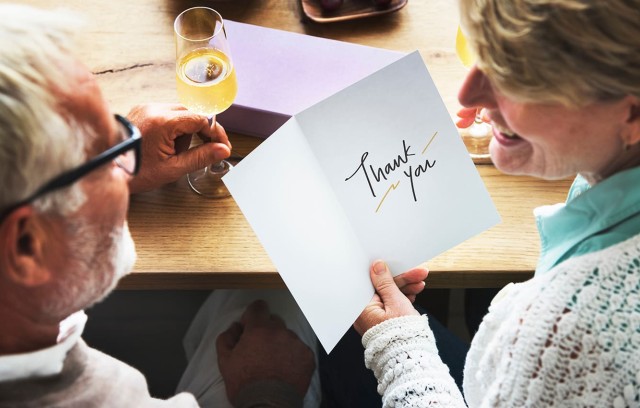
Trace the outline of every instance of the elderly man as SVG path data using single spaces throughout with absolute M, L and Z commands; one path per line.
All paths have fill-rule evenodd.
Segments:
M 189 407 L 198 405 L 193 395 L 183 392 L 165 402 L 151 398 L 143 375 L 131 367 L 86 345 L 80 337 L 87 317 L 82 311 L 108 294 L 122 276 L 131 270 L 136 252 L 126 223 L 129 194 L 158 186 L 229 155 L 230 147 L 225 131 L 218 125 L 210 126 L 206 118 L 172 105 L 151 105 L 135 108 L 127 118 L 111 114 L 91 73 L 71 54 L 70 31 L 77 24 L 68 16 L 20 6 L 0 5 L 0 177 L 2 188 L 0 202 L 0 407 L 87 407 L 98 406 L 131 407 L 164 406 Z M 263 401 L 275 401 L 279 406 L 300 404 L 314 370 L 313 352 L 280 320 L 272 317 L 265 303 L 253 303 L 238 322 L 218 338 L 218 357 L 230 401 L 241 406 L 271 406 Z M 176 137 L 194 133 L 215 141 L 180 153 L 176 149 Z

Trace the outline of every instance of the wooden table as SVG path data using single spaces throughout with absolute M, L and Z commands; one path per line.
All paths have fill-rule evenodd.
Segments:
M 373 18 L 328 24 L 304 22 L 299 0 L 244 0 L 210 1 L 148 0 L 124 1 L 69 0 L 64 2 L 64 7 L 83 13 L 89 22 L 81 39 L 78 55 L 96 75 L 107 99 L 115 112 L 127 113 L 134 104 L 155 101 L 176 102 L 172 22 L 179 12 L 192 6 L 203 5 L 217 8 L 225 18 L 263 26 L 406 52 L 419 49 L 452 117 L 458 108 L 457 90 L 466 72 L 455 56 L 454 43 L 458 19 L 456 2 L 451 0 L 411 0 L 398 12 Z M 156 191 L 132 197 L 129 220 L 139 256 L 134 272 L 120 283 L 120 288 L 155 289 L 194 289 L 250 287 L 255 288 L 281 287 L 284 283 L 232 198 L 217 200 L 202 199 L 189 190 L 186 179 Z M 497 287 L 511 281 L 521 281 L 531 276 L 535 268 L 539 246 L 532 210 L 538 206 L 563 201 L 570 181 L 547 182 L 531 178 L 504 176 L 491 165 L 477 165 L 478 169 L 502 217 L 502 223 L 429 261 L 428 287 Z M 235 154 L 246 155 L 261 142 L 256 139 L 232 133 L 231 138 Z M 30 0 L 22 2 L 48 8 L 60 7 L 45 0 Z

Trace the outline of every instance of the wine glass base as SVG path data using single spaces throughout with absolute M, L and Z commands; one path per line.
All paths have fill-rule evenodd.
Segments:
M 460 135 L 466 148 L 474 162 L 479 163 L 490 163 L 489 145 L 492 138 L 492 131 L 490 125 L 477 120 L 476 122 L 472 124 L 469 128 L 461 129 Z
M 187 178 L 189 185 L 193 191 L 202 196 L 208 198 L 223 198 L 228 197 L 231 195 L 229 191 L 222 180 L 222 177 L 234 166 L 227 161 L 223 161 L 218 164 L 215 164 L 208 167 L 188 174 Z
M 478 136 L 467 136 L 463 135 L 462 139 L 469 154 L 473 159 L 490 159 L 489 148 L 489 144 L 492 136 L 476 137 Z

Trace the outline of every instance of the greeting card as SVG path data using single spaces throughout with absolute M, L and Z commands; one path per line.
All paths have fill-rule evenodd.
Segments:
M 376 259 L 385 259 L 395 276 L 406 271 L 498 223 L 499 216 L 418 52 L 414 52 L 295 115 L 224 177 L 224 181 L 326 350 L 332 349 L 370 300 L 374 292 L 369 276 L 369 264 Z

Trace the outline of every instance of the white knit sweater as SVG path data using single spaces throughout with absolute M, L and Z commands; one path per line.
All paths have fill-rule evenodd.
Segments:
M 473 341 L 467 357 L 464 373 L 464 389 L 466 402 L 472 407 L 640 407 L 640 234 L 628 240 L 600 251 L 569 259 L 542 275 L 522 283 L 509 285 L 496 296 Z M 465 406 L 463 398 L 438 355 L 434 340 L 425 316 L 392 319 L 370 329 L 363 337 L 366 364 L 376 374 L 385 407 Z

